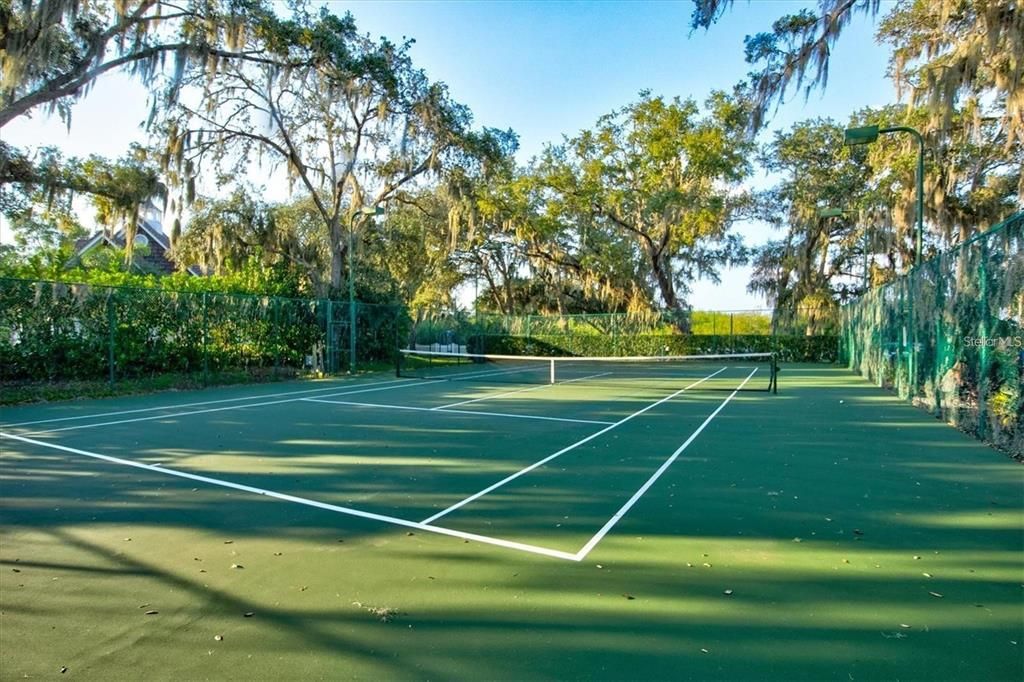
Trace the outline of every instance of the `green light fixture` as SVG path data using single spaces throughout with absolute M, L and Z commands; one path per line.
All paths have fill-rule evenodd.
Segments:
M 915 267 L 920 265 L 922 252 L 923 224 L 923 186 L 924 164 L 924 140 L 920 132 L 913 128 L 904 126 L 896 126 L 881 128 L 874 125 L 846 129 L 843 142 L 847 145 L 863 145 L 875 142 L 880 134 L 887 134 L 897 132 L 905 132 L 913 135 L 918 144 L 918 158 L 916 176 L 917 191 L 916 210 L 916 226 Z

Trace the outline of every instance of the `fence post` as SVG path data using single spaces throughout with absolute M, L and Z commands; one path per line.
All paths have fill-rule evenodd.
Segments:
M 273 300 L 274 305 L 273 310 L 273 317 L 272 330 L 274 350 L 274 373 L 276 377 L 280 370 L 280 353 L 281 343 L 279 337 L 281 333 L 280 314 L 280 298 L 275 296 Z
M 944 256 L 940 256 L 933 261 L 936 265 L 934 273 L 936 293 L 935 338 L 934 361 L 934 378 L 933 376 L 935 398 L 934 403 L 935 416 L 942 418 L 942 401 L 941 397 L 942 387 L 943 367 L 945 363 L 945 345 L 943 325 L 943 318 L 945 310 L 945 293 L 946 279 L 943 275 L 942 268 L 946 261 Z
M 334 373 L 333 324 L 333 300 L 329 298 L 326 300 L 327 306 L 325 318 L 325 345 L 324 370 L 329 373 Z
M 114 303 L 115 303 L 116 289 L 108 288 L 107 305 L 108 339 L 108 355 L 109 383 L 112 387 L 115 382 L 115 355 L 116 333 L 116 319 Z
M 202 294 L 202 352 L 203 374 L 203 384 L 206 385 L 209 383 L 209 367 L 208 344 L 208 293 L 204 291 Z
M 980 286 L 978 303 L 979 307 L 979 335 L 980 339 L 978 390 L 978 422 L 977 429 L 978 437 L 984 440 L 987 434 L 987 400 L 989 389 L 990 354 L 989 349 L 989 321 L 988 288 L 986 262 L 988 257 L 987 239 L 982 239 L 978 242 L 980 253 L 978 270 Z
M 906 279 L 898 282 L 899 291 L 900 327 L 899 352 L 900 356 L 897 364 L 898 368 L 903 366 L 904 356 L 906 360 L 906 377 L 902 385 L 899 379 L 902 372 L 897 369 L 896 384 L 897 393 L 902 398 L 910 398 L 910 392 L 906 389 L 909 382 L 910 358 L 908 345 L 910 318 L 907 313 L 907 305 L 906 296 L 907 292 Z
M 916 264 L 911 270 L 906 282 L 908 289 L 909 324 L 911 325 L 910 354 L 908 361 L 909 365 L 909 398 L 912 404 L 919 391 L 917 357 L 919 338 L 918 328 L 914 310 L 915 282 L 919 285 L 920 269 Z
M 357 305 L 354 298 L 351 298 L 349 302 L 349 373 L 354 374 L 356 369 L 356 337 L 357 331 L 356 327 L 357 321 Z
M 730 312 L 729 315 L 729 325 L 730 347 L 730 352 L 735 352 L 734 325 L 734 313 Z
M 616 357 L 622 354 L 619 346 L 619 331 L 620 317 L 618 313 L 611 315 L 611 327 L 613 339 L 613 353 Z

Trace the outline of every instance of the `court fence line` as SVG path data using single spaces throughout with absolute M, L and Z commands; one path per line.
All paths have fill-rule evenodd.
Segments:
M 784 320 L 770 311 L 688 311 L 685 316 L 656 312 L 561 315 L 495 315 L 410 309 L 405 305 L 356 302 L 353 322 L 347 300 L 104 285 L 70 281 L 0 278 L 0 384 L 7 388 L 25 386 L 64 386 L 82 381 L 113 385 L 135 380 L 162 385 L 190 385 L 346 373 L 352 365 L 358 370 L 393 366 L 396 348 L 410 348 L 532 355 L 688 355 L 719 352 L 730 353 L 776 352 L 781 361 L 835 361 L 837 340 L 828 310 L 800 309 Z M 356 329 L 354 350 L 349 339 L 352 324 Z
M 969 434 L 1024 459 L 1024 275 L 1024 212 L 1019 212 L 990 229 L 913 268 L 908 274 L 870 291 L 842 308 L 841 359 L 853 370 Z

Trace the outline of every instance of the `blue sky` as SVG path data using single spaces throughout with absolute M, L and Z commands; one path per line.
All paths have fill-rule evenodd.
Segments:
M 655 95 L 692 97 L 700 101 L 713 89 L 729 89 L 750 70 L 743 60 L 743 36 L 769 29 L 775 19 L 811 3 L 782 0 L 739 0 L 710 31 L 689 32 L 690 2 L 541 2 L 485 1 L 364 1 L 326 3 L 336 13 L 352 12 L 360 31 L 397 41 L 413 37 L 412 60 L 435 80 L 447 82 L 454 99 L 471 107 L 476 125 L 513 129 L 520 135 L 520 160 L 525 162 L 544 147 L 593 124 L 599 116 L 637 99 L 639 91 L 649 88 Z M 3 130 L 4 138 L 18 145 L 55 144 L 71 155 L 98 154 L 115 157 L 122 155 L 131 141 L 143 139 L 139 126 L 146 116 L 145 92 L 121 75 L 103 79 L 75 109 L 70 136 L 61 122 L 38 113 L 34 119 L 13 122 Z M 833 51 L 828 88 L 807 98 L 795 93 L 775 114 L 762 138 L 770 139 L 770 132 L 807 118 L 826 117 L 843 120 L 862 106 L 879 106 L 895 100 L 892 86 L 885 77 L 888 49 L 874 43 L 872 23 L 866 17 L 856 17 Z M 763 307 L 763 300 L 745 293 L 748 269 L 738 268 L 724 272 L 721 286 L 697 281 L 691 303 L 701 309 L 738 309 Z M 751 223 L 737 226 L 749 244 L 756 245 L 773 236 L 764 224 Z M 750 185 L 764 188 L 770 180 L 762 174 L 751 179 Z M 274 187 L 268 187 L 269 196 L 280 198 Z

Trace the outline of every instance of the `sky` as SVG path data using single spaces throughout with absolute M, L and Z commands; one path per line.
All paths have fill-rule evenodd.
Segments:
M 548 145 L 592 126 L 599 116 L 637 100 L 640 90 L 702 101 L 713 89 L 729 90 L 751 70 L 743 59 L 743 36 L 767 30 L 776 19 L 812 3 L 787 0 L 739 0 L 710 31 L 689 31 L 690 1 L 523 2 L 510 0 L 390 1 L 326 2 L 335 14 L 352 13 L 361 32 L 395 41 L 413 38 L 412 61 L 434 80 L 446 82 L 454 99 L 470 107 L 476 125 L 517 131 L 520 141 L 519 160 L 524 163 Z M 121 157 L 131 142 L 144 139 L 140 126 L 147 114 L 145 90 L 121 74 L 103 77 L 74 109 L 70 134 L 61 120 L 39 113 L 8 124 L 2 131 L 4 140 L 19 146 L 56 145 L 68 155 Z M 886 74 L 888 49 L 875 43 L 873 21 L 859 15 L 843 33 L 832 54 L 827 89 L 809 95 L 794 94 L 775 112 L 760 139 L 769 141 L 772 132 L 809 118 L 829 117 L 842 122 L 859 108 L 889 104 L 896 98 Z M 763 299 L 745 292 L 750 268 L 740 267 L 722 271 L 722 283 L 694 282 L 690 303 L 698 309 L 736 310 L 766 307 Z M 735 226 L 749 246 L 757 246 L 774 236 L 768 226 L 756 221 Z M 760 190 L 772 181 L 760 170 L 747 184 Z M 285 199 L 282 182 L 267 187 L 267 198 Z M 0 239 L 9 238 L 7 226 L 0 222 Z

